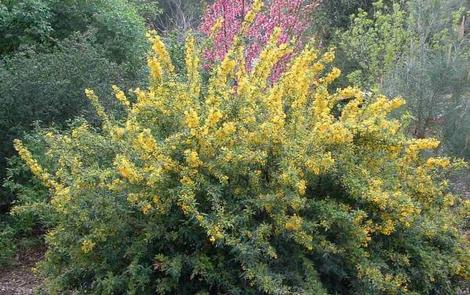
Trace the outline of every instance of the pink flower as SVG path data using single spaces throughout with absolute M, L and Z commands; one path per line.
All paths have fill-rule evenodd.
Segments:
M 314 0 L 270 0 L 265 10 L 258 14 L 253 23 L 246 36 L 248 43 L 246 51 L 246 64 L 249 70 L 271 35 L 275 27 L 281 28 L 282 34 L 280 39 L 280 43 L 284 43 L 292 40 L 296 42 L 296 48 L 302 47 L 302 36 L 307 28 L 309 23 L 309 18 L 311 10 L 316 6 Z M 251 7 L 252 0 L 216 0 L 216 2 L 208 8 L 204 16 L 200 29 L 206 36 L 210 35 L 212 27 L 219 18 L 223 18 L 223 26 L 214 37 L 214 45 L 205 51 L 204 56 L 207 60 L 209 68 L 214 63 L 223 59 L 230 47 L 235 37 L 240 31 L 242 22 L 245 15 Z M 272 80 L 277 80 L 290 58 L 286 56 L 273 71 Z

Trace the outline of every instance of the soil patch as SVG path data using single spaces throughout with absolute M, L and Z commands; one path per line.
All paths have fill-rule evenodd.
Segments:
M 26 295 L 33 294 L 41 286 L 41 280 L 36 276 L 32 270 L 36 263 L 42 259 L 45 249 L 40 247 L 30 249 L 23 251 L 17 256 L 16 261 L 13 265 L 4 269 L 0 269 L 0 295 Z

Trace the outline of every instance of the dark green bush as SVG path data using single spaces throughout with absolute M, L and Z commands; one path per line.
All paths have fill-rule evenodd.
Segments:
M 11 264 L 13 260 L 13 256 L 15 252 L 16 247 L 15 242 L 15 232 L 8 223 L 0 219 L 0 267 Z
M 129 83 L 135 79 L 134 74 L 130 74 L 126 65 L 119 65 L 108 60 L 105 52 L 95 47 L 93 36 L 79 36 L 61 41 L 50 53 L 25 52 L 16 54 L 0 62 L 0 123 L 0 179 L 5 176 L 6 159 L 13 155 L 12 140 L 22 136 L 23 132 L 31 129 L 34 121 L 40 121 L 41 126 L 47 126 L 54 123 L 59 127 L 67 120 L 77 116 L 83 116 L 96 122 L 88 101 L 85 98 L 83 89 L 91 85 L 106 97 L 109 97 L 111 84 L 120 83 Z M 11 194 L 3 193 L 0 197 L 0 204 L 5 206 L 9 203 L 5 198 L 11 198 Z M 112 109 L 115 104 L 113 100 L 108 100 L 107 108 Z
M 0 52 L 0 56 L 14 52 L 24 47 L 49 47 L 77 32 L 85 33 L 91 29 L 96 29 L 96 41 L 107 53 L 107 57 L 113 61 L 137 63 L 145 50 L 144 21 L 138 14 L 133 4 L 125 0 L 97 0 L 93 1 L 79 0 L 8 0 L 0 2 Z

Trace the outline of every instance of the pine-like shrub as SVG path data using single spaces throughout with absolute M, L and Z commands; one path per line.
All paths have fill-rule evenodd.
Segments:
M 290 46 L 277 43 L 281 31 L 275 30 L 254 69 L 246 71 L 242 37 L 237 37 L 227 55 L 213 70 L 207 82 L 200 78 L 200 50 L 191 36 L 186 43 L 186 78 L 177 73 L 159 36 L 151 36 L 154 51 L 149 60 L 152 82 L 148 89 L 135 91 L 134 104 L 115 86 L 116 97 L 128 111 L 127 119 L 119 122 L 108 115 L 91 89 L 87 93 L 102 120 L 101 131 L 85 123 L 67 133 L 50 133 L 45 136 L 50 146 L 46 156 L 56 161 L 57 168 L 50 172 L 42 168 L 20 141 L 16 141 L 16 148 L 35 174 L 53 193 L 51 204 L 56 223 L 47 235 L 48 252 L 40 268 L 45 275 L 48 294 L 62 294 L 68 291 L 91 294 L 449 294 L 469 277 L 469 249 L 467 239 L 461 234 L 462 218 L 468 215 L 469 204 L 450 194 L 442 177 L 443 171 L 459 164 L 447 158 L 422 157 L 423 150 L 436 148 L 439 143 L 432 139 L 408 139 L 399 120 L 389 118 L 389 113 L 405 102 L 400 98 L 389 100 L 382 96 L 366 99 L 364 93 L 355 88 L 331 89 L 330 85 L 341 72 L 335 68 L 329 69 L 335 55 L 331 52 L 321 55 L 308 46 L 294 58 L 278 82 L 272 85 L 268 82 L 271 70 L 277 61 L 292 50 Z M 256 11 L 251 10 L 243 27 L 247 28 Z

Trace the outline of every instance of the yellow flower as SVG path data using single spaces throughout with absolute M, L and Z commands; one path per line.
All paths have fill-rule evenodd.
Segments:
M 427 138 L 423 139 L 416 139 L 410 140 L 408 147 L 406 150 L 406 153 L 409 160 L 414 160 L 417 156 L 420 151 L 428 149 L 434 149 L 438 147 L 440 143 L 438 140 L 431 138 Z
M 216 125 L 222 117 L 223 115 L 221 111 L 216 109 L 210 109 L 209 112 L 207 120 L 207 125 L 210 127 L 212 127 Z
M 224 19 L 223 17 L 219 17 L 214 23 L 214 24 L 211 29 L 211 38 L 212 38 L 219 32 L 222 27 L 224 23 Z
M 110 124 L 109 118 L 104 108 L 100 103 L 98 97 L 93 90 L 89 89 L 85 89 L 85 94 L 87 97 L 91 102 L 97 113 L 99 117 L 103 122 L 103 127 L 108 128 L 109 128 Z
M 82 252 L 87 253 L 85 254 L 89 253 L 94 250 L 95 246 L 96 246 L 95 242 L 92 241 L 88 239 L 87 239 L 82 242 L 81 247 Z
M 451 163 L 449 159 L 447 158 L 439 158 L 431 157 L 433 158 L 429 158 L 426 163 L 428 167 L 433 168 L 437 167 L 444 168 L 444 169 L 449 167 Z
M 304 194 L 305 196 L 306 188 L 306 181 L 304 180 L 300 180 L 297 185 L 297 187 L 299 194 L 303 196 Z
M 150 70 L 151 77 L 154 82 L 160 81 L 162 79 L 163 73 L 162 74 L 163 71 L 161 65 L 159 61 L 156 57 L 151 56 L 147 58 L 147 63 Z
M 132 204 L 134 204 L 134 205 L 138 203 L 140 199 L 138 194 L 133 193 L 129 193 L 131 194 L 128 194 L 127 201 Z
M 300 229 L 302 225 L 303 221 L 300 216 L 294 215 L 290 217 L 285 224 L 285 229 L 289 230 L 290 231 L 296 231 Z
M 120 88 L 115 85 L 112 85 L 112 88 L 115 94 L 116 99 L 122 104 L 127 107 L 131 106 L 125 94 Z
M 161 203 L 161 199 L 160 196 L 156 195 L 155 194 L 152 198 L 153 203 L 158 205 L 159 204 Z
M 141 207 L 141 211 L 144 215 L 148 215 L 150 212 L 152 208 L 152 206 L 151 205 L 147 203 L 148 204 L 146 204 Z
M 117 167 L 118 172 L 122 175 L 121 176 L 128 180 L 132 183 L 136 183 L 140 181 L 142 178 L 137 171 L 136 168 L 133 163 L 128 160 L 124 155 L 117 155 L 115 160 L 115 164 Z
M 406 101 L 403 98 L 399 97 L 396 98 L 390 101 L 390 105 L 391 109 L 396 109 L 404 105 L 405 103 L 406 105 Z
M 387 236 L 392 234 L 391 233 L 395 230 L 395 226 L 394 222 L 390 219 L 386 219 L 384 224 L 382 225 L 381 230 L 382 234 L 387 235 Z
M 183 185 L 188 186 L 192 186 L 194 185 L 194 181 L 190 178 L 187 176 L 183 176 L 180 181 Z
M 329 63 L 333 62 L 335 58 L 335 54 L 334 51 L 328 51 L 330 52 L 326 52 L 323 56 L 323 61 L 327 63 Z
M 341 70 L 335 67 L 334 67 L 330 73 L 324 78 L 324 81 L 329 84 L 330 83 L 337 79 L 341 74 Z
M 14 141 L 14 146 L 22 160 L 26 162 L 30 169 L 33 174 L 41 180 L 44 184 L 50 188 L 54 188 L 56 189 L 61 187 L 56 181 L 52 179 L 51 175 L 45 171 L 33 157 L 31 153 L 23 144 L 20 140 L 16 139 Z
M 199 156 L 197 152 L 193 150 L 186 150 L 185 153 L 186 157 L 186 161 L 191 168 L 197 168 L 202 165 L 202 161 L 199 158 Z
M 357 88 L 352 87 L 348 87 L 343 89 L 342 88 L 339 92 L 339 95 L 345 98 L 358 98 L 362 97 L 363 94 L 361 90 Z
M 146 152 L 149 153 L 155 152 L 157 149 L 157 143 L 152 134 L 150 129 L 144 129 L 137 137 L 136 143 L 136 147 L 141 150 Z
M 195 47 L 195 38 L 191 35 L 189 35 L 186 41 L 186 52 L 185 59 L 187 71 L 187 75 L 189 84 L 189 90 L 193 97 L 199 97 L 200 91 L 200 76 L 199 71 L 200 61 L 198 55 L 195 51 L 196 51 Z
M 323 71 L 324 67 L 324 65 L 318 62 L 314 64 L 313 67 L 314 72 L 318 73 L 322 71 Z
M 218 240 L 220 240 L 224 238 L 224 235 L 220 229 L 219 226 L 213 226 L 213 227 L 209 229 L 208 233 L 209 237 L 209 240 L 213 243 L 214 243 Z
M 199 127 L 199 117 L 196 111 L 192 108 L 190 110 L 185 112 L 185 122 L 186 126 L 191 129 L 195 129 Z
M 152 45 L 153 51 L 158 57 L 159 60 L 165 68 L 165 70 L 169 72 L 170 73 L 174 73 L 174 66 L 171 60 L 171 59 L 170 55 L 161 39 L 161 37 L 154 32 L 149 32 L 148 35 L 147 35 Z
M 261 9 L 263 6 L 263 1 L 261 0 L 254 0 L 254 1 L 251 8 L 246 15 L 241 28 L 242 36 L 244 33 L 242 32 L 246 32 L 252 24 L 257 15 L 261 10 Z

